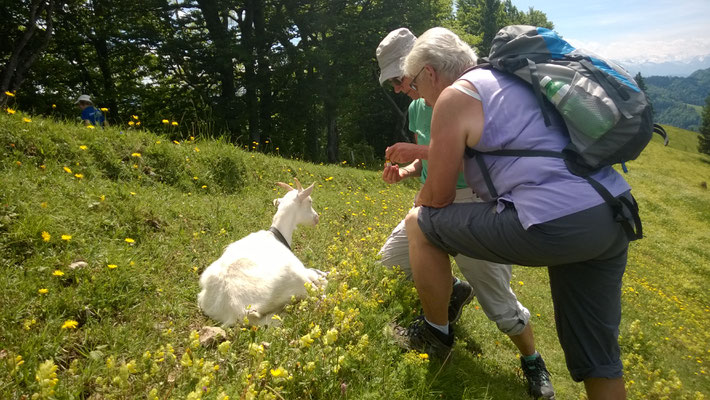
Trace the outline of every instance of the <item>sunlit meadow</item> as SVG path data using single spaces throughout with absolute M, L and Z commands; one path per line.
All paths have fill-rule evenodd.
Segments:
M 0 314 L 0 399 L 12 399 L 516 399 L 525 398 L 525 385 L 514 345 L 489 322 L 475 301 L 464 311 L 452 360 L 444 365 L 424 354 L 399 352 L 383 328 L 393 320 L 410 321 L 420 310 L 412 284 L 377 264 L 377 252 L 391 230 L 408 211 L 417 184 L 385 185 L 377 172 L 349 164 L 321 165 L 265 155 L 218 141 L 174 140 L 138 129 L 138 116 L 124 125 L 103 130 L 56 123 L 13 110 L 0 115 Z M 623 291 L 622 348 L 630 399 L 706 399 L 710 390 L 710 296 L 707 289 L 710 273 L 710 158 L 695 152 L 695 133 L 670 128 L 671 147 L 653 141 L 639 160 L 630 163 L 628 178 L 640 203 L 647 238 L 632 245 Z M 271 201 L 284 193 L 273 182 L 293 183 L 294 176 L 306 185 L 315 182 L 314 206 L 321 216 L 320 225 L 295 231 L 293 250 L 307 266 L 331 272 L 325 293 L 309 288 L 309 298 L 294 302 L 276 317 L 278 326 L 266 328 L 243 325 L 225 329 L 226 338 L 210 345 L 201 345 L 200 329 L 215 324 L 199 312 L 196 301 L 199 274 L 232 242 L 255 230 L 269 228 L 274 209 Z M 546 269 L 515 267 L 511 286 L 531 312 L 538 350 L 545 356 L 559 399 L 584 399 L 583 386 L 570 381 L 556 337 Z M 166 130 L 178 124 L 165 120 Z

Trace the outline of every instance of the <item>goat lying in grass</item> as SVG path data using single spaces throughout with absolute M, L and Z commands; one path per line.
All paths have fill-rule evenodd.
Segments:
M 220 258 L 211 264 L 202 274 L 200 280 L 201 291 L 198 296 L 198 305 L 206 315 L 226 325 L 230 325 L 243 320 L 246 315 L 251 325 L 269 325 L 272 321 L 271 317 L 286 306 L 293 296 L 301 298 L 307 295 L 304 283 L 309 282 L 319 287 L 326 283 L 325 274 L 321 271 L 306 268 L 292 252 L 290 246 L 293 232 L 298 224 L 317 225 L 319 217 L 312 207 L 311 193 L 314 187 L 314 183 L 304 190 L 299 181 L 295 179 L 298 190 L 280 181 L 276 184 L 288 190 L 282 198 L 273 201 L 278 208 L 270 229 L 255 232 L 229 245 Z

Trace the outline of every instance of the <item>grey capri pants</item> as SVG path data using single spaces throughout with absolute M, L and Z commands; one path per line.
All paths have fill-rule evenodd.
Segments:
M 527 230 L 523 229 L 514 206 L 510 202 L 502 212 L 496 213 L 496 202 L 453 204 L 443 208 L 420 207 L 418 224 L 428 240 L 451 255 L 463 254 L 469 257 L 497 262 L 531 266 L 548 266 L 557 333 L 564 352 L 568 369 L 575 382 L 590 378 L 617 378 L 623 376 L 618 339 L 621 311 L 621 283 L 627 260 L 628 240 L 622 226 L 613 219 L 611 209 L 606 203 L 547 222 L 530 226 Z M 632 199 L 630 192 L 621 195 Z

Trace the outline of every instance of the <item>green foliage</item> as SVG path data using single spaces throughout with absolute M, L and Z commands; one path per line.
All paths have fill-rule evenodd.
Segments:
M 698 151 L 702 153 L 710 155 L 710 95 L 706 98 L 705 105 L 703 112 L 702 124 L 699 130 L 700 132 L 700 136 L 698 146 Z
M 0 353 L 0 397 L 5 398 L 143 398 L 281 398 L 434 399 L 443 398 L 518 399 L 525 396 L 525 384 L 518 369 L 517 350 L 474 303 L 466 309 L 456 329 L 457 339 L 453 359 L 445 365 L 416 353 L 400 353 L 389 339 L 384 329 L 390 321 L 410 321 L 419 311 L 415 289 L 399 273 L 379 266 L 377 252 L 389 233 L 407 212 L 418 185 L 414 182 L 397 185 L 384 185 L 378 173 L 342 165 L 322 165 L 270 156 L 213 140 L 175 141 L 143 131 L 95 130 L 19 114 L 0 116 L 0 201 L 0 321 L 3 349 Z M 703 399 L 708 388 L 707 328 L 710 299 L 706 287 L 710 262 L 707 234 L 710 212 L 702 184 L 710 173 L 710 158 L 694 151 L 695 133 L 667 127 L 672 140 L 666 148 L 655 138 L 639 159 L 630 163 L 627 177 L 640 204 L 647 238 L 633 243 L 623 284 L 622 355 L 630 399 Z M 315 181 L 314 206 L 321 215 L 320 226 L 295 231 L 293 249 L 306 266 L 331 272 L 324 296 L 315 290 L 280 314 L 281 326 L 266 329 L 240 325 L 226 329 L 227 342 L 209 348 L 199 345 L 199 328 L 213 323 L 196 308 L 199 274 L 219 256 L 228 243 L 269 225 L 274 210 L 270 201 L 283 194 L 272 182 L 292 182 L 296 176 L 305 184 Z M 511 284 L 521 302 L 532 311 L 537 348 L 544 355 L 559 398 L 582 398 L 583 387 L 570 380 L 556 336 L 546 269 L 514 267 Z
M 701 115 L 696 108 L 703 106 L 705 99 L 710 93 L 710 69 L 696 71 L 687 78 L 675 77 L 654 76 L 645 78 L 644 81 L 648 88 L 647 93 L 654 106 L 654 118 L 657 123 L 667 124 L 690 130 L 698 130 L 701 123 Z

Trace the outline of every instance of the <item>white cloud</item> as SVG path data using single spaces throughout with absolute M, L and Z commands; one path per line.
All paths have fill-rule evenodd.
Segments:
M 630 37 L 624 40 L 612 41 L 603 43 L 591 41 L 582 41 L 569 38 L 568 40 L 573 46 L 590 50 L 602 56 L 619 61 L 634 62 L 650 62 L 659 63 L 672 61 L 677 62 L 683 62 L 697 57 L 710 56 L 710 38 L 697 36 L 682 38 L 649 38 L 643 39 Z

